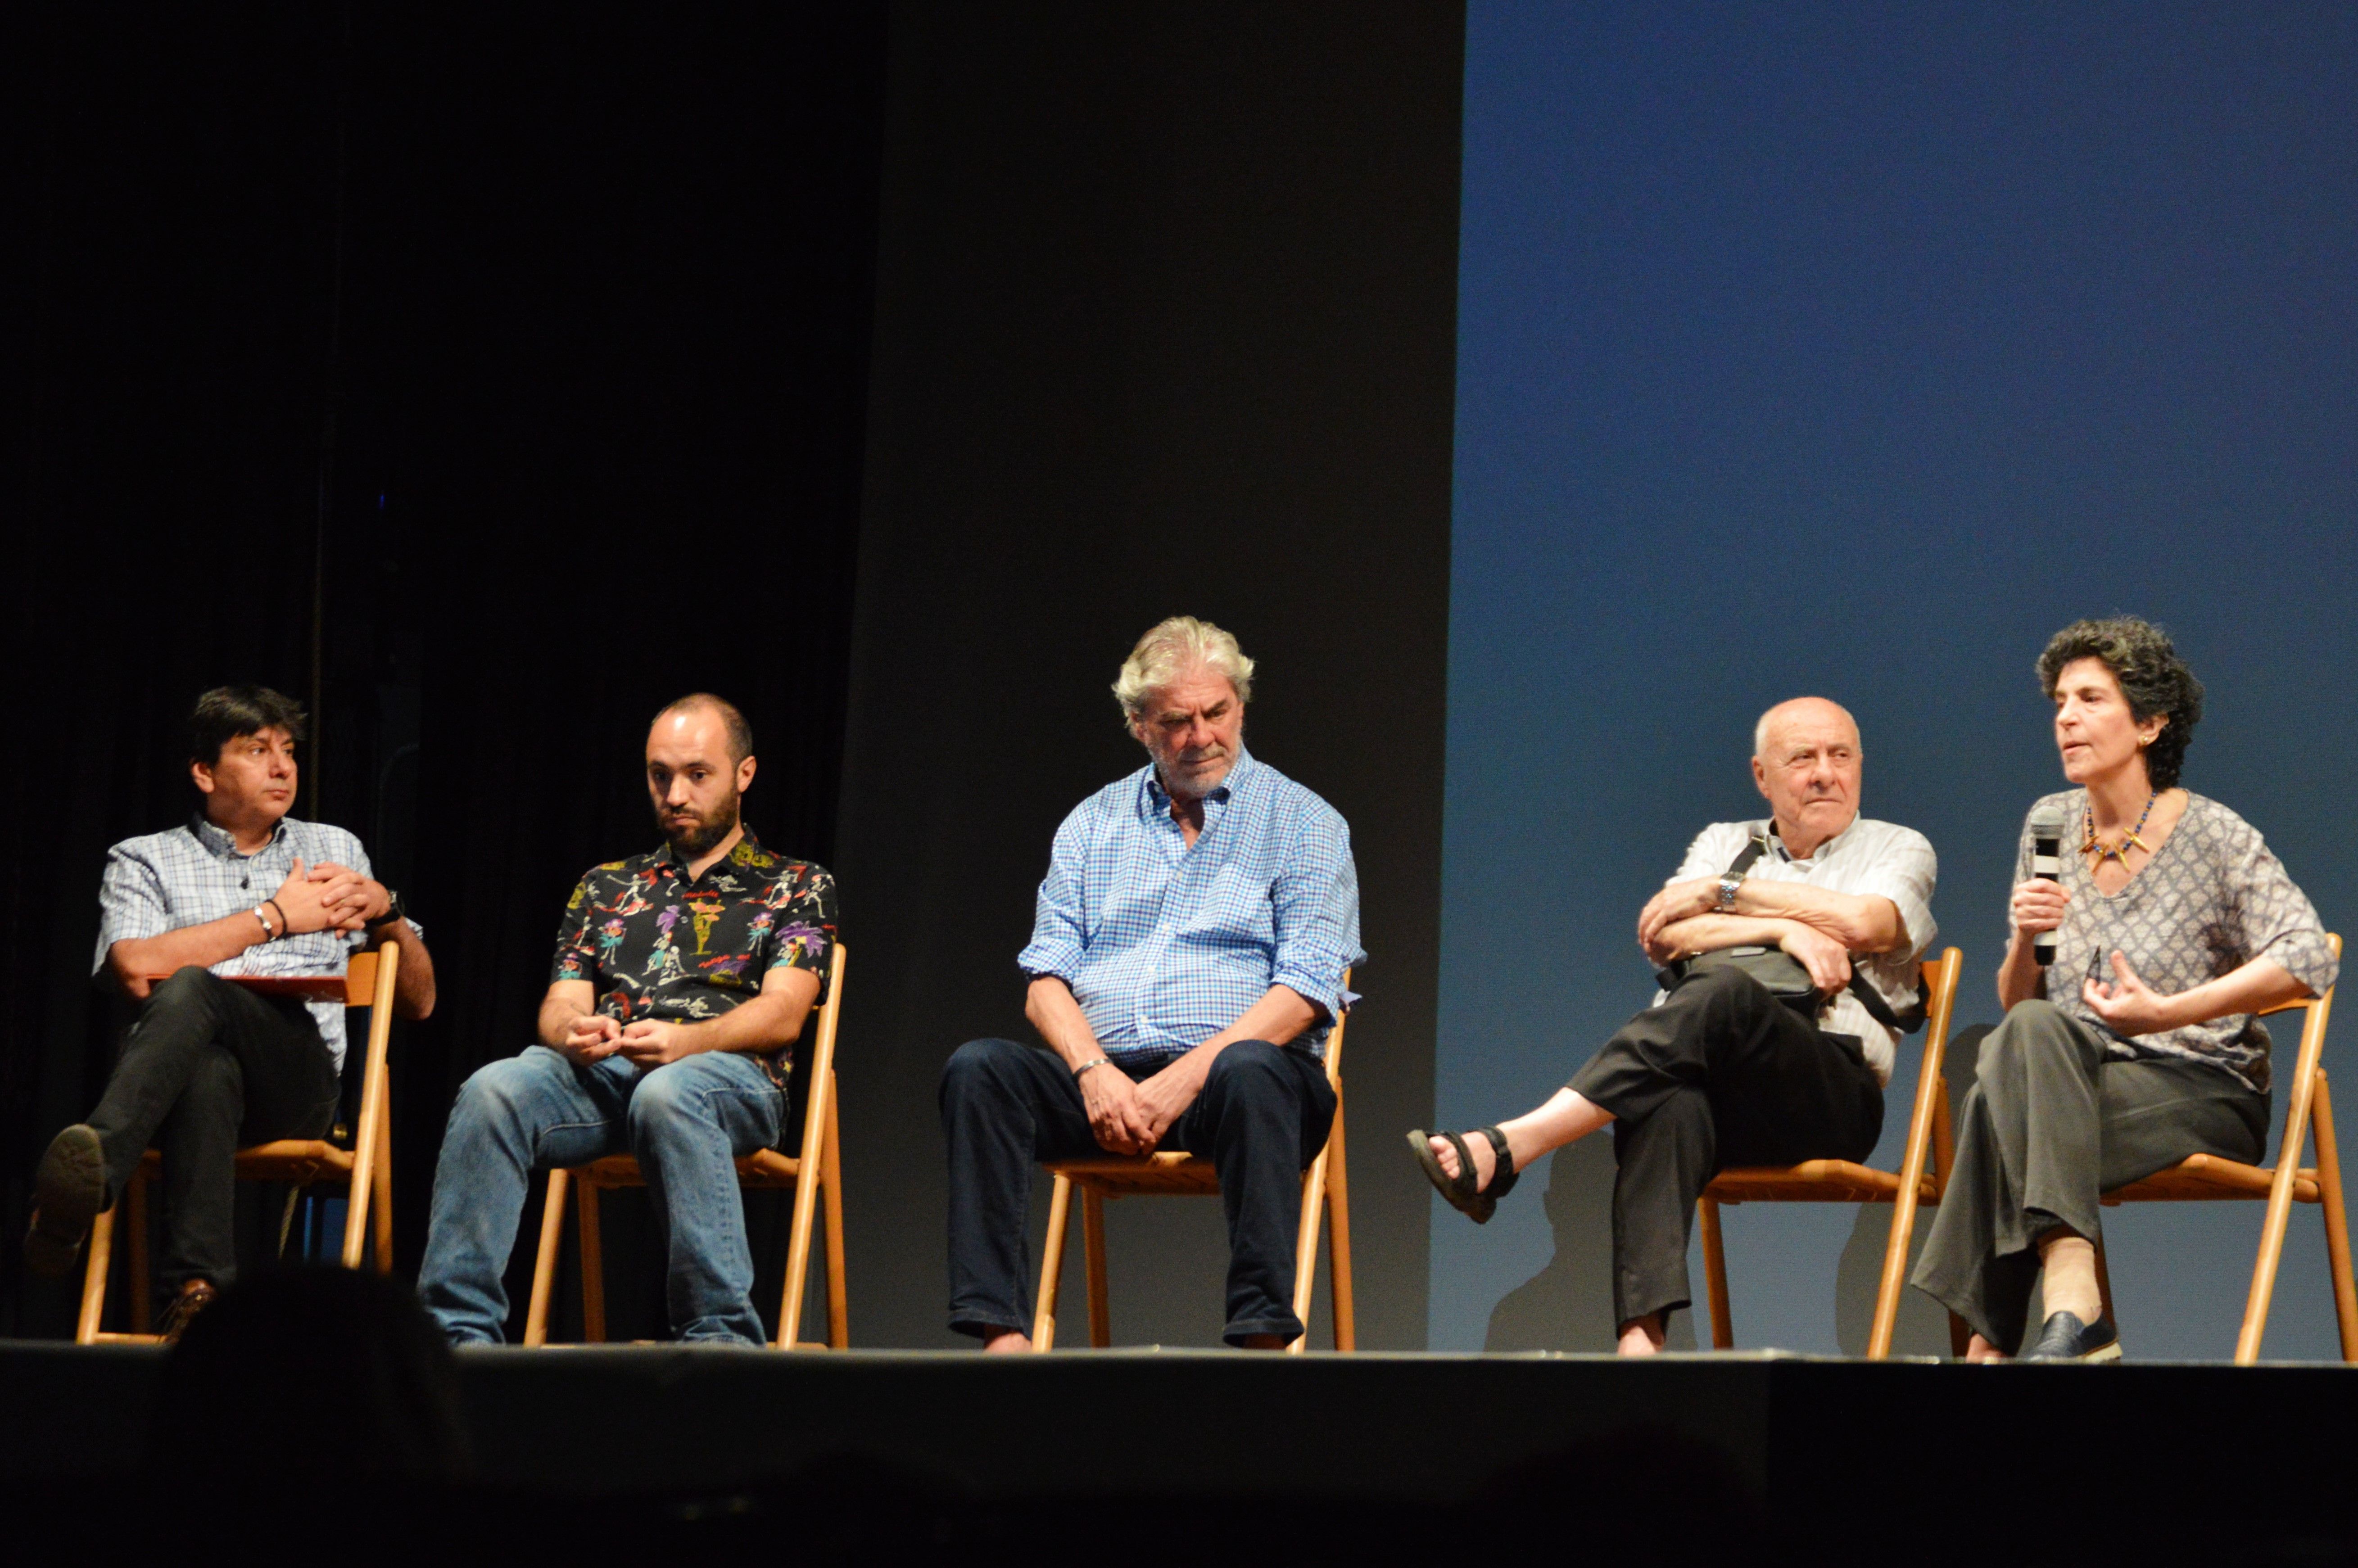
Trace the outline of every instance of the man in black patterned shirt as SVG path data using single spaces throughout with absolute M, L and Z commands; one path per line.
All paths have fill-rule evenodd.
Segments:
M 665 1223 L 672 1326 L 679 1339 L 761 1344 L 764 1330 L 750 1294 L 754 1276 L 732 1161 L 787 1139 L 789 1054 L 822 989 L 836 923 L 833 881 L 822 869 L 768 851 L 742 826 L 740 803 L 756 771 L 749 728 L 731 704 L 698 693 L 659 713 L 646 744 L 646 780 L 665 849 L 590 870 L 567 904 L 535 1047 L 477 1071 L 462 1087 L 445 1132 L 419 1287 L 426 1304 L 455 1344 L 500 1342 L 509 1310 L 503 1281 L 531 1173 L 627 1151 L 637 1155 Z

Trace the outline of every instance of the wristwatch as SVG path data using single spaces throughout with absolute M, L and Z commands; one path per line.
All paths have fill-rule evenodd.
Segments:
M 406 919 L 406 908 L 403 895 L 396 890 L 387 887 L 388 909 L 383 915 L 369 923 L 372 927 Z
M 1717 908 L 1722 912 L 1732 911 L 1744 878 L 1739 875 L 1723 874 L 1718 882 Z

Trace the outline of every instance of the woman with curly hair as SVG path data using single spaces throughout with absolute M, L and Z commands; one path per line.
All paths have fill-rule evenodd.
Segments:
M 2202 708 L 2202 687 L 2160 630 L 2134 616 L 2077 622 L 2053 637 L 2037 665 L 2070 790 L 2041 798 L 2025 819 L 1998 990 L 2006 1016 L 1983 1044 L 1977 1078 L 1960 1112 L 1954 1166 L 1913 1280 L 1973 1328 L 1969 1359 L 1999 1359 L 2024 1339 L 2030 1291 L 2043 1271 L 2045 1319 L 2026 1359 L 2101 1361 L 2120 1357 L 2119 1336 L 2103 1313 L 2095 1267 L 2100 1195 L 2202 1152 L 2257 1163 L 2270 1125 L 2268 1035 L 2255 1013 L 2331 985 L 2338 968 L 2313 907 L 2254 828 L 2226 806 L 2179 785 L 2183 757 Z M 2062 823 L 2059 879 L 2032 876 L 2032 822 Z M 2043 967 L 2036 950 L 2041 934 L 2052 934 L 2053 957 Z

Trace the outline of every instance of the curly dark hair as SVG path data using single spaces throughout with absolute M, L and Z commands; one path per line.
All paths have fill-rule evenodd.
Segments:
M 2136 616 L 2080 620 L 2053 635 L 2036 665 L 2043 693 L 2052 701 L 2061 670 L 2083 658 L 2097 658 L 2112 672 L 2139 724 L 2159 714 L 2167 722 L 2144 753 L 2150 784 L 2158 792 L 2178 784 L 2185 752 L 2202 713 L 2204 688 L 2163 630 Z

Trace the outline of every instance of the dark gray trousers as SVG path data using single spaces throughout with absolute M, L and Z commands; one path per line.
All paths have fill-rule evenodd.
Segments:
M 2104 1036 L 2041 999 L 2017 1003 L 1982 1044 L 1976 1080 L 1957 1118 L 1954 1166 L 1910 1282 L 1937 1299 L 1999 1349 L 2011 1353 L 2025 1336 L 2029 1294 L 2041 1269 L 2035 1243 L 2060 1226 L 2093 1241 L 2101 1241 L 2100 1195 L 2203 1152 L 2250 1163 L 2264 1157 L 2271 1101 L 2220 1069 L 2189 1061 L 2107 1059 Z
M 1705 968 L 1618 1031 L 1566 1086 L 1613 1115 L 1617 1174 L 1613 1203 L 1615 1325 L 1690 1304 L 1687 1244 L 1697 1199 L 1714 1173 L 1730 1166 L 1792 1163 L 1812 1158 L 1866 1159 L 1880 1137 L 1883 1093 L 1855 1036 L 1823 1032 L 1740 971 Z

